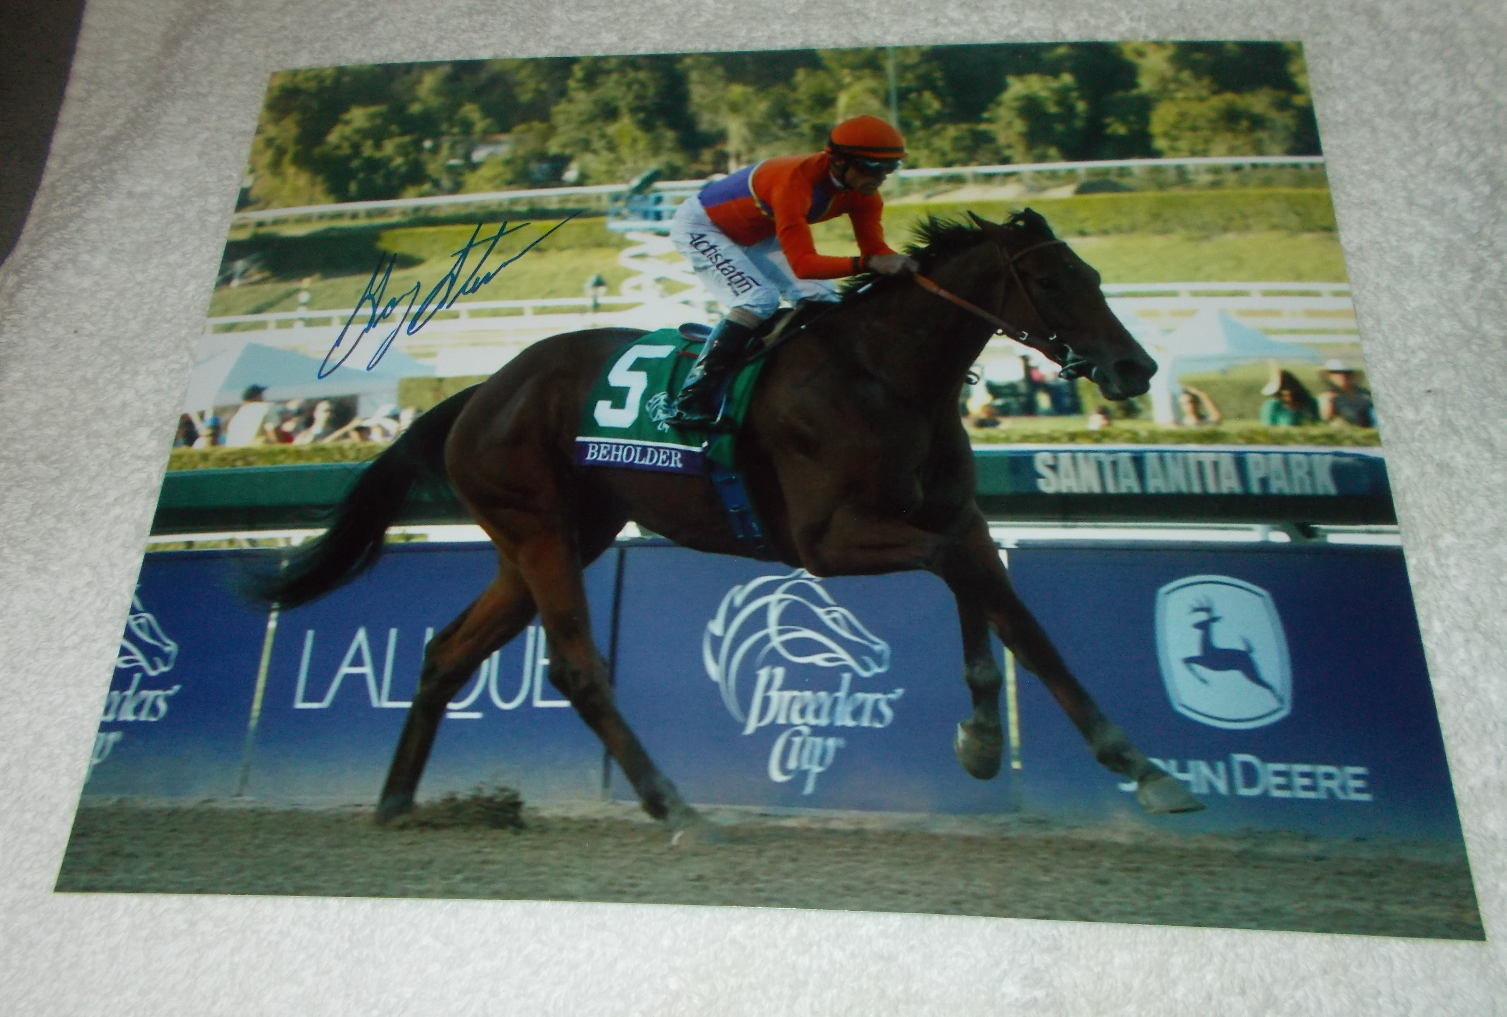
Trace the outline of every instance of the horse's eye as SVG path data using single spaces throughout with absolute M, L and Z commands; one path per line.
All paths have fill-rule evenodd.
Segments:
M 1059 282 L 1055 278 L 1049 277 L 1044 277 L 1036 280 L 1036 285 L 1041 289 L 1051 292 L 1055 292 L 1061 289 Z

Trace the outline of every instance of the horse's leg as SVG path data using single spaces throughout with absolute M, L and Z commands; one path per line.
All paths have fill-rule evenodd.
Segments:
M 973 717 L 958 724 L 954 739 L 955 754 L 966 771 L 979 780 L 991 779 L 998 774 L 1002 762 L 1004 735 L 999 713 L 999 695 L 1004 680 L 995 662 L 990 641 L 988 618 L 981 599 L 968 590 L 952 587 L 957 603 L 964 650 L 964 678 L 970 692 L 973 708 Z
M 550 680 L 597 735 L 636 790 L 644 810 L 657 819 L 664 819 L 677 833 L 698 821 L 700 816 L 681 797 L 671 782 L 659 771 L 618 710 L 608 678 L 608 668 L 592 640 L 588 608 L 581 568 L 573 547 L 561 532 L 548 527 L 537 530 L 517 546 L 516 558 L 533 594 L 551 648 Z
M 385 822 L 412 809 L 415 793 L 447 705 L 486 658 L 522 632 L 535 614 L 534 602 L 516 567 L 503 558 L 497 575 L 484 592 L 462 613 L 431 639 L 425 650 L 419 681 L 380 797 L 377 813 L 378 822 Z
M 1182 785 L 1139 752 L 1121 729 L 1104 715 L 1067 667 L 1043 629 L 1013 589 L 981 515 L 969 526 L 961 544 L 939 556 L 937 571 L 953 591 L 959 603 L 965 641 L 965 652 L 969 652 L 970 629 L 977 625 L 971 620 L 979 610 L 1021 664 L 1040 678 L 1091 747 L 1096 759 L 1109 770 L 1137 781 L 1137 800 L 1146 811 L 1154 813 L 1194 811 L 1204 808 Z M 974 766 L 987 767 L 990 736 L 998 729 L 998 673 L 990 658 L 987 669 L 973 667 L 971 658 L 968 677 L 975 704 L 974 718 L 960 726 L 957 744 L 960 759 L 971 774 Z M 970 743 L 975 736 L 980 745 Z

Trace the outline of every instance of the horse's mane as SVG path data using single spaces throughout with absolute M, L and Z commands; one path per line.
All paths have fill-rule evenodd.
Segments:
M 973 222 L 946 218 L 930 215 L 913 228 L 913 241 L 906 246 L 905 253 L 920 263 L 922 274 L 928 274 L 939 264 L 985 240 L 984 231 Z M 1001 227 L 1019 234 L 1019 246 L 1056 238 L 1043 216 L 1028 208 L 1013 213 Z M 904 282 L 904 276 L 885 276 L 870 272 L 851 278 L 841 285 L 840 292 L 844 303 L 856 301 Z

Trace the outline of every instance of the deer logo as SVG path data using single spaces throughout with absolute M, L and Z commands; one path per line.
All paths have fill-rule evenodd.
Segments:
M 1248 681 L 1269 691 L 1281 703 L 1283 696 L 1261 677 L 1258 666 L 1252 655 L 1253 645 L 1249 638 L 1241 638 L 1245 648 L 1220 647 L 1214 642 L 1213 625 L 1223 619 L 1216 612 L 1211 598 L 1203 598 L 1193 606 L 1190 613 L 1203 616 L 1202 620 L 1194 620 L 1191 625 L 1202 633 L 1198 655 L 1183 658 L 1183 663 L 1198 681 L 1208 684 L 1210 680 L 1201 672 L 1238 672 Z
M 1284 718 L 1291 710 L 1292 678 L 1285 634 L 1274 601 L 1264 589 L 1231 577 L 1206 575 L 1186 578 L 1165 586 L 1158 592 L 1156 613 L 1158 653 L 1164 683 L 1174 710 L 1195 721 L 1228 730 L 1262 727 Z

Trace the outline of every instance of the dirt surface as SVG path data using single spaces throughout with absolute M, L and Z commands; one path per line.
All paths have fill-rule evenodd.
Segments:
M 203 804 L 180 809 L 114 802 L 80 807 L 57 885 L 59 891 L 532 899 L 760 906 L 950 914 L 1483 940 L 1466 860 L 1420 846 L 1326 842 L 1282 834 L 1176 837 L 1143 829 L 1071 829 L 1019 818 L 980 821 L 870 816 L 778 817 L 725 810 L 711 813 L 710 835 L 673 838 L 630 807 L 603 802 L 525 813 L 522 830 L 476 825 L 379 828 L 365 809 L 297 810 Z

